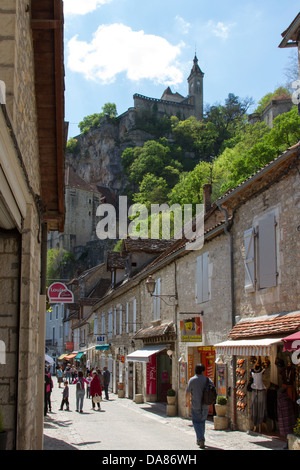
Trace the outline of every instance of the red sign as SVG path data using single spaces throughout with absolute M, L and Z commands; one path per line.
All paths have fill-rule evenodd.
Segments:
M 156 386 L 156 376 L 157 372 L 156 367 L 156 356 L 154 353 L 150 358 L 148 363 L 147 364 L 147 389 L 146 391 L 147 395 L 154 395 L 157 393 Z
M 66 287 L 66 285 L 60 282 L 56 282 L 52 284 L 51 284 L 48 289 L 48 293 L 49 303 L 74 303 L 74 296 L 72 292 Z

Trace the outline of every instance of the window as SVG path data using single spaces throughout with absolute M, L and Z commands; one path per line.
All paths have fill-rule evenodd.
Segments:
M 111 338 L 112 337 L 113 329 L 113 322 L 112 313 L 111 309 L 108 313 L 108 338 Z
M 94 320 L 94 335 L 97 335 L 98 333 L 98 317 L 99 316 L 95 315 Z
M 125 322 L 126 324 L 126 333 L 129 333 L 136 332 L 136 300 L 135 298 L 131 300 L 126 302 Z
M 113 324 L 114 328 L 113 329 L 115 337 L 117 334 L 117 310 L 118 309 L 114 308 L 114 319 L 113 317 L 114 326 Z
M 105 314 L 104 312 L 101 316 L 101 334 L 104 335 L 105 333 Z
M 196 303 L 200 303 L 208 301 L 210 297 L 209 286 L 209 253 L 207 252 L 200 255 L 202 256 L 197 257 L 196 276 Z
M 153 296 L 153 320 L 159 320 L 160 318 L 160 297 L 157 297 Z M 156 284 L 155 289 L 153 294 L 156 295 L 160 295 L 161 293 L 161 278 L 159 278 L 156 280 Z
M 254 292 L 256 288 L 261 289 L 272 287 L 277 285 L 277 255 L 276 250 L 276 222 L 275 213 L 272 212 L 259 219 L 255 227 L 253 227 L 244 232 L 244 244 L 245 286 L 246 292 Z

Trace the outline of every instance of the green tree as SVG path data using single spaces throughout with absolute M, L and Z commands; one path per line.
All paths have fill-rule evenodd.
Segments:
M 69 267 L 74 264 L 74 255 L 62 249 L 57 248 L 48 250 L 47 255 L 47 280 L 48 278 L 47 284 L 50 285 L 54 279 L 57 280 L 62 277 L 62 273 L 64 268 Z
M 257 113 L 261 113 L 271 100 L 281 95 L 285 95 L 290 96 L 290 94 L 287 88 L 280 86 L 282 87 L 277 88 L 274 92 L 270 92 L 265 95 L 258 101 L 258 105 L 254 112 Z
M 91 115 L 85 116 L 81 122 L 80 122 L 78 126 L 81 132 L 82 133 L 86 133 L 90 131 L 92 129 L 100 127 L 103 117 L 107 116 L 111 119 L 115 118 L 117 115 L 117 109 L 115 104 L 111 103 L 106 103 L 102 108 L 102 112 L 100 113 L 95 113 Z

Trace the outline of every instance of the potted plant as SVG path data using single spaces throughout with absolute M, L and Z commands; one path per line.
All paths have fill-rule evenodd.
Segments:
M 215 409 L 217 416 L 221 416 L 222 417 L 226 416 L 227 408 L 228 399 L 224 396 L 218 396 L 216 401 L 215 408 Z
M 169 389 L 167 392 L 167 401 L 169 405 L 173 405 L 176 404 L 176 391 L 173 389 Z
M 0 408 L 0 450 L 6 450 L 7 432 L 4 430 L 3 425 L 3 420 L 1 410 Z

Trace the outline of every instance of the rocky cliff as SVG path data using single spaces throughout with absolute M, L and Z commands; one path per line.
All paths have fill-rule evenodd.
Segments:
M 76 137 L 77 143 L 76 151 L 66 154 L 66 166 L 70 166 L 79 176 L 89 183 L 93 183 L 110 188 L 111 190 L 121 194 L 126 184 L 126 178 L 122 170 L 121 156 L 124 150 L 129 147 L 141 146 L 148 140 L 154 138 L 151 135 L 135 127 L 135 111 L 132 109 L 115 119 L 103 118 L 100 127 L 89 131 Z

